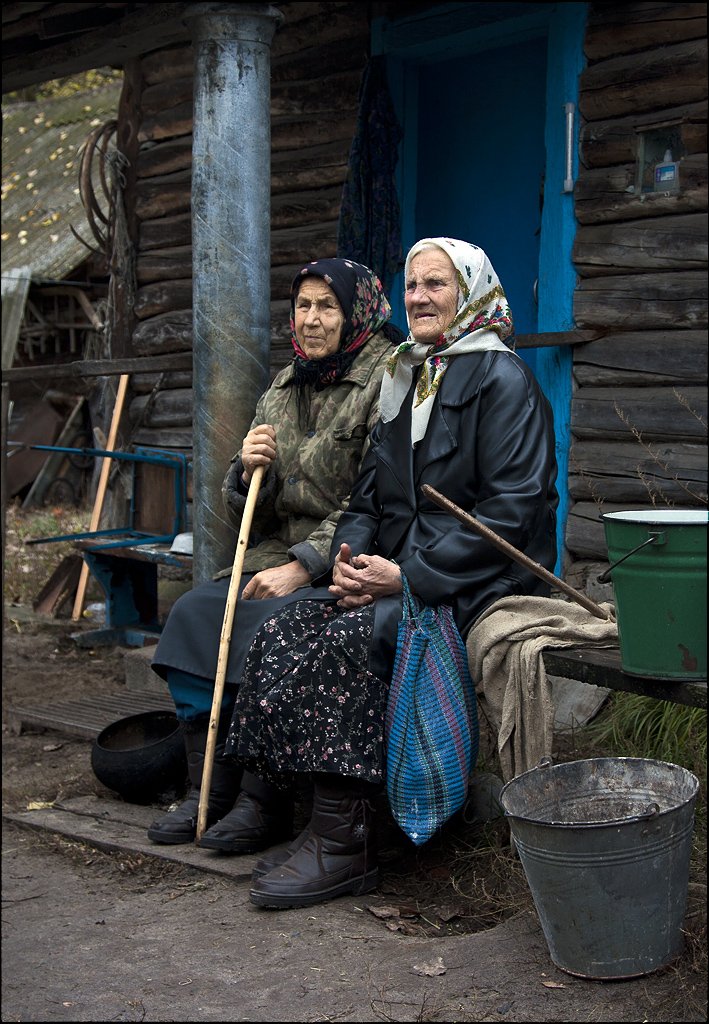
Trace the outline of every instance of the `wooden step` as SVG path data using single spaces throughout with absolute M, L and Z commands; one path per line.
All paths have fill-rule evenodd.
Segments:
M 36 705 L 8 705 L 6 709 L 8 726 L 14 734 L 19 735 L 23 729 L 29 727 L 50 729 L 76 736 L 93 739 L 109 724 L 127 716 L 155 710 L 174 710 L 174 704 L 169 696 L 140 691 L 127 690 L 118 694 L 88 696 L 82 699 Z

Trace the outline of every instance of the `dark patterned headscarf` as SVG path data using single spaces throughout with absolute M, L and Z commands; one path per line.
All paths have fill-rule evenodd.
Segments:
M 352 364 L 358 352 L 375 333 L 384 330 L 394 344 L 403 339 L 403 334 L 390 324 L 391 308 L 378 277 L 364 265 L 342 258 L 327 258 L 307 263 L 294 278 L 291 288 L 291 339 L 295 354 L 294 361 L 295 383 L 299 389 L 306 385 L 313 385 L 316 390 L 320 390 L 342 377 Z M 295 331 L 295 304 L 301 283 L 308 276 L 320 277 L 330 287 L 336 296 L 345 318 L 338 352 L 319 359 L 309 359 L 298 343 Z

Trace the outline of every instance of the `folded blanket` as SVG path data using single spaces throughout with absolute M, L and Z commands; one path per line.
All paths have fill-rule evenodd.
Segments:
M 551 683 L 548 679 L 542 656 L 544 648 L 585 647 L 608 647 L 618 644 L 618 635 L 613 606 L 607 603 L 600 606 L 612 616 L 609 621 L 597 618 L 576 602 L 553 598 L 516 596 L 503 598 L 495 602 L 477 619 L 468 635 L 466 645 L 471 673 L 482 709 L 487 714 L 498 733 L 497 748 L 505 782 L 536 766 L 540 759 L 552 753 L 554 714 Z

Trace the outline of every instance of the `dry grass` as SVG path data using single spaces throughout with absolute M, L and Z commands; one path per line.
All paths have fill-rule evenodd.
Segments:
M 76 552 L 70 541 L 55 541 L 39 544 L 27 544 L 28 540 L 47 537 L 57 537 L 87 531 L 90 525 L 91 511 L 70 506 L 58 506 L 36 509 L 23 510 L 18 501 L 9 505 L 6 511 L 3 581 L 5 606 L 18 605 L 31 608 L 35 598 L 65 557 Z M 98 597 L 100 592 L 97 586 L 90 581 L 86 597 Z

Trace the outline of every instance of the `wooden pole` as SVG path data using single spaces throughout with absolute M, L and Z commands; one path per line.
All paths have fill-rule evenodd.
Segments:
M 237 542 L 233 567 L 227 597 L 220 641 L 217 670 L 201 781 L 196 838 L 197 844 L 206 829 L 209 798 L 216 743 L 233 623 L 237 601 L 237 597 L 255 506 L 265 467 L 258 465 L 251 478 Z
M 467 513 L 429 485 L 423 484 L 422 491 L 427 497 L 487 540 L 514 561 L 528 569 L 544 581 L 566 594 L 598 618 L 609 621 L 612 617 L 608 612 L 585 595 L 577 591 L 538 563 L 531 559 L 474 517 Z
M 129 374 L 125 374 L 120 377 L 106 450 L 112 452 L 115 448 L 117 435 L 126 395 L 129 378 Z M 110 472 L 110 457 L 103 457 L 98 486 L 89 530 L 93 532 L 98 530 Z M 88 581 L 88 563 L 84 561 L 81 572 L 71 619 L 76 622 L 80 620 Z

